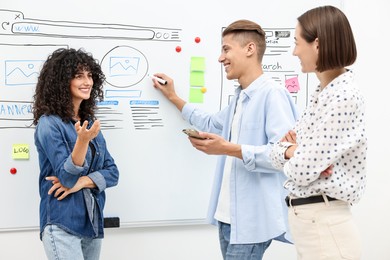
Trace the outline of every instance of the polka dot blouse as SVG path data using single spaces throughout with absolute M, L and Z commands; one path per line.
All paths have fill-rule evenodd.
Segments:
M 293 157 L 288 160 L 284 160 L 284 154 L 289 144 L 284 142 L 279 142 L 274 145 L 271 155 L 273 165 L 279 169 L 283 169 L 288 179 L 285 184 L 285 188 L 289 190 L 291 194 L 297 197 L 307 197 L 323 193 L 331 197 L 352 203 L 358 203 L 365 189 L 366 183 L 366 163 L 367 141 L 365 129 L 364 106 L 363 97 L 354 83 L 354 77 L 353 72 L 349 70 L 335 79 L 325 88 L 321 91 L 319 85 L 312 95 L 308 106 L 293 129 L 296 133 L 298 146 Z M 325 177 L 320 174 L 330 165 L 334 166 L 332 175 Z

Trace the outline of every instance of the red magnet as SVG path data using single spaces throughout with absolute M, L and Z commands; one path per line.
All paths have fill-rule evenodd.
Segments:
M 196 37 L 195 40 L 196 43 L 199 43 L 201 41 L 200 37 Z
M 176 48 L 176 52 L 181 52 L 181 50 L 182 50 L 180 46 L 177 46 Z
M 16 168 L 11 168 L 10 171 L 11 174 L 16 174 L 17 172 Z

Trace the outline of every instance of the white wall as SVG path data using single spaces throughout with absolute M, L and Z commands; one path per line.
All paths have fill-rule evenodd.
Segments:
M 361 231 L 364 244 L 364 260 L 390 260 L 390 255 L 388 234 L 390 233 L 390 198 L 387 193 L 390 179 L 388 164 L 390 140 L 387 136 L 390 131 L 389 121 L 390 85 L 387 78 L 389 74 L 388 70 L 390 57 L 387 32 L 390 24 L 390 17 L 388 11 L 390 7 L 389 2 L 385 0 L 361 1 L 345 0 L 345 9 L 354 31 L 358 49 L 358 58 L 355 68 L 359 84 L 366 98 L 366 110 L 368 125 L 367 129 L 369 141 L 368 162 L 368 187 L 365 195 L 359 204 L 355 206 L 354 212 Z
M 354 29 L 358 47 L 358 59 L 355 68 L 360 86 L 366 96 L 369 144 L 368 169 L 368 188 L 365 196 L 359 204 L 354 207 L 354 214 L 362 234 L 364 245 L 364 255 L 363 260 L 390 260 L 390 255 L 388 234 L 390 233 L 390 196 L 386 193 L 390 180 L 390 176 L 386 162 L 389 154 L 388 150 L 390 145 L 388 134 L 390 130 L 388 119 L 390 110 L 389 105 L 390 88 L 387 78 L 388 73 L 386 69 L 390 60 L 390 52 L 386 41 L 388 28 L 390 24 L 389 5 L 386 0 L 373 0 L 368 2 L 360 0 L 345 0 L 344 8 Z M 196 225 L 194 226 L 174 226 L 168 227 L 107 229 L 102 251 L 102 260 L 120 260 L 124 259 L 147 260 L 161 259 L 178 260 L 217 260 L 221 259 L 219 249 L 217 231 L 214 227 L 206 225 Z M 38 231 L 19 231 L 17 232 L 0 232 L 0 259 L 46 259 L 39 238 Z M 266 253 L 265 259 L 280 260 L 295 259 L 293 246 L 275 242 Z

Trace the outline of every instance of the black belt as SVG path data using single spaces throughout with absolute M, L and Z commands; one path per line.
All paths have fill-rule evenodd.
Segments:
M 325 201 L 322 195 L 317 195 L 319 196 L 313 196 L 305 198 L 299 198 L 291 199 L 291 201 L 289 196 L 288 195 L 285 199 L 287 206 L 295 206 L 307 204 L 316 203 L 325 202 Z M 327 201 L 332 201 L 337 200 L 337 199 L 327 196 L 325 197 L 329 200 Z

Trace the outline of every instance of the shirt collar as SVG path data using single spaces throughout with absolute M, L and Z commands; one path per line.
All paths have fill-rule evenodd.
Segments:
M 266 82 L 270 79 L 267 75 L 263 74 L 256 79 L 244 90 L 242 89 L 241 85 L 235 89 L 235 95 L 237 96 L 237 100 L 241 91 L 245 92 L 243 94 L 248 97 L 251 98 L 255 93 L 258 89 L 258 88 L 263 86 L 265 82 Z

